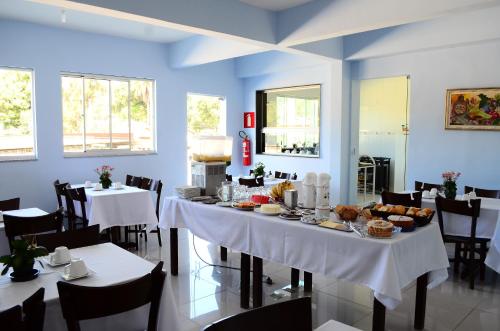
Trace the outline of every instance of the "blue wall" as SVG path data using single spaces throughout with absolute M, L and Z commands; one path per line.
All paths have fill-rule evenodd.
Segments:
M 172 187 L 186 183 L 186 93 L 191 92 L 227 96 L 227 122 L 241 124 L 242 84 L 235 74 L 233 61 L 227 61 L 180 70 L 171 70 L 168 66 L 167 49 L 165 45 L 68 30 L 12 21 L 0 20 L 0 38 L 2 45 L 0 52 L 0 66 L 33 68 L 35 80 L 38 154 L 38 161 L 0 162 L 0 200 L 20 195 L 22 208 L 35 206 L 48 210 L 53 209 L 56 204 L 52 183 L 56 178 L 74 183 L 97 179 L 93 169 L 103 164 L 115 166 L 114 179 L 123 181 L 127 173 L 162 179 L 166 184 L 166 193 L 172 192 Z M 157 155 L 83 158 L 63 158 L 60 71 L 147 78 L 156 80 L 157 124 Z M 228 126 L 228 135 L 237 135 L 238 127 Z M 234 145 L 233 155 L 237 155 L 238 145 Z M 236 165 L 233 172 L 240 172 Z M 237 158 L 233 163 L 240 164 Z

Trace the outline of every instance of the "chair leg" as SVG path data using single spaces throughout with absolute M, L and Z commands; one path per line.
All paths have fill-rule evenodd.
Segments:
M 474 289 L 474 285 L 475 271 L 474 265 L 475 245 L 470 244 L 469 247 L 469 257 L 467 262 L 469 270 L 469 287 L 470 289 Z
M 484 281 L 485 277 L 485 264 L 484 262 L 486 257 L 486 253 L 487 249 L 486 242 L 482 242 L 480 245 L 480 280 L 483 281 Z
M 156 230 L 157 231 L 157 235 L 159 246 L 160 247 L 162 247 L 162 243 L 160 230 L 158 226 Z
M 459 273 L 460 261 L 460 256 L 461 244 L 459 243 L 455 243 L 454 261 L 453 270 L 454 274 L 458 274 Z
M 137 252 L 139 248 L 138 246 L 140 245 L 138 245 L 139 241 L 139 230 L 137 224 L 135 227 L 135 248 Z

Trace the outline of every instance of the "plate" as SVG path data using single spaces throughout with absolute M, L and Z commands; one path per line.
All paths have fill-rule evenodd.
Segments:
M 216 205 L 220 207 L 232 207 L 232 202 L 229 201 L 225 202 L 220 201 L 222 202 L 217 202 Z
M 207 200 L 214 199 L 210 196 L 200 196 L 196 197 L 192 197 L 190 200 L 194 202 L 199 202 Z
M 232 208 L 234 208 L 238 210 L 245 211 L 253 211 L 255 207 L 249 207 L 245 208 L 239 207 L 232 205 Z
M 92 191 L 103 191 L 104 189 L 103 188 L 99 189 L 93 188 Z
M 328 221 L 324 221 L 319 224 L 320 227 L 322 227 L 334 230 L 346 232 L 353 232 L 353 230 L 347 225 L 343 223 L 335 222 L 336 221 L 326 220 Z
M 324 220 L 320 220 L 315 218 L 315 217 L 311 215 L 309 216 L 302 216 L 300 220 L 300 222 L 305 223 L 303 224 L 314 225 L 318 225 L 323 222 L 324 222 Z
M 122 187 L 118 188 L 112 187 L 113 190 L 123 190 L 126 188 Z
M 67 275 L 61 272 L 60 275 L 64 280 L 69 281 L 75 280 L 91 276 L 95 274 L 95 273 L 92 269 L 88 268 L 87 271 L 87 273 L 85 275 L 74 277 Z
M 260 209 L 262 208 L 255 208 L 254 211 L 261 214 L 269 216 L 276 216 L 281 214 L 282 212 L 282 210 L 281 210 L 278 212 L 265 212 Z
M 70 263 L 71 262 L 71 258 L 70 260 L 66 262 L 56 263 L 51 263 L 49 256 L 44 256 L 41 258 L 43 261 L 43 262 L 52 267 L 56 267 L 66 265 Z
M 297 221 L 301 219 L 301 217 L 300 215 L 292 214 L 283 213 L 279 214 L 279 217 L 283 219 L 293 221 Z

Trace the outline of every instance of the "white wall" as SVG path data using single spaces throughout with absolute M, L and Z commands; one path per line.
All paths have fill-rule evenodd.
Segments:
M 0 162 L 0 200 L 20 195 L 22 208 L 35 206 L 48 210 L 54 209 L 56 202 L 52 183 L 56 178 L 74 183 L 80 183 L 86 180 L 97 180 L 97 175 L 93 171 L 98 165 L 109 164 L 116 168 L 112 179 L 124 181 L 126 173 L 161 179 L 165 182 L 166 194 L 175 186 L 186 183 L 186 93 L 191 92 L 227 96 L 228 123 L 241 123 L 242 88 L 241 81 L 235 77 L 233 60 L 181 70 L 172 70 L 168 67 L 167 49 L 165 45 L 47 27 L 32 24 L 0 20 L 0 37 L 2 48 L 0 52 L 0 66 L 33 68 L 35 81 L 38 153 L 38 161 Z M 158 154 L 143 156 L 80 158 L 63 158 L 60 71 L 66 71 L 156 79 L 157 128 Z M 237 135 L 238 128 L 230 125 L 227 134 Z M 233 154 L 237 156 L 238 146 L 234 146 Z
M 470 131 L 453 131 L 444 129 L 445 103 L 446 89 L 455 88 L 484 87 L 500 87 L 500 67 L 497 62 L 500 57 L 500 40 L 466 46 L 372 59 L 352 63 L 352 76 L 353 80 L 405 75 L 409 75 L 411 80 L 408 158 L 407 187 L 413 187 L 415 179 L 436 183 L 441 182 L 441 173 L 446 170 L 461 171 L 463 174 L 459 181 L 459 191 L 464 184 L 486 188 L 500 188 L 500 176 L 498 175 L 500 132 Z

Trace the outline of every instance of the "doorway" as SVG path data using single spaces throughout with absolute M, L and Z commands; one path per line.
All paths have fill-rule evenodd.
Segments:
M 188 93 L 187 96 L 187 182 L 191 183 L 191 171 L 192 149 L 192 145 L 195 137 L 200 135 L 209 136 L 226 136 L 226 98 L 221 96 L 206 95 L 204 94 Z
M 356 188 L 358 204 L 366 204 L 373 201 L 379 201 L 381 192 L 385 190 L 396 192 L 403 192 L 406 186 L 407 150 L 408 137 L 409 87 L 410 82 L 408 75 L 395 77 L 364 80 L 359 81 L 359 130 L 357 154 L 357 173 Z

